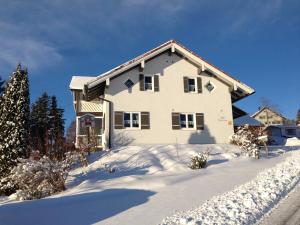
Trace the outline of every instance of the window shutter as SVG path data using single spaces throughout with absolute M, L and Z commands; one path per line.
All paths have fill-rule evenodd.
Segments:
M 188 91 L 188 78 L 187 77 L 183 77 L 184 88 L 184 92 L 187 93 Z
M 204 130 L 204 114 L 202 113 L 196 113 L 196 129 L 199 130 Z
M 144 75 L 143 74 L 139 74 L 139 79 L 140 87 L 140 91 L 144 91 Z
M 179 119 L 180 117 L 179 115 L 181 114 L 177 113 L 172 113 L 172 128 L 173 130 L 177 130 L 180 129 L 180 123 Z
M 159 91 L 159 75 L 154 75 L 154 91 L 157 92 Z
M 150 113 L 148 112 L 141 112 L 141 129 L 150 129 Z
M 202 93 L 202 78 L 201 77 L 197 77 L 197 85 L 198 93 Z
M 123 112 L 121 111 L 115 111 L 115 121 L 114 121 L 115 123 L 114 128 L 117 129 L 123 129 Z

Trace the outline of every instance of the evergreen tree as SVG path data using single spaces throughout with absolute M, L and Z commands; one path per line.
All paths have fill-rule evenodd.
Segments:
M 16 163 L 18 157 L 24 157 L 28 156 L 29 122 L 29 115 L 30 111 L 29 104 L 29 88 L 28 75 L 27 70 L 23 70 L 19 64 L 16 70 L 11 76 L 7 84 L 2 97 L 0 111 L 0 179 L 7 175 L 10 170 Z
M 64 151 L 64 123 L 63 114 L 64 110 L 57 107 L 57 100 L 55 96 L 49 97 L 47 93 L 45 93 L 40 97 L 36 101 L 32 106 L 30 123 L 31 141 L 31 149 L 39 151 L 40 155 L 47 155 L 52 158 L 61 159 L 63 155 Z
M 45 92 L 37 100 L 32 106 L 30 117 L 30 123 L 31 149 L 39 151 L 41 155 L 45 155 L 48 154 L 48 139 L 49 119 L 50 103 L 50 99 L 47 93 Z
M 64 110 L 60 108 L 57 107 L 57 100 L 55 96 L 51 96 L 51 104 L 49 116 L 49 139 L 51 147 L 51 156 L 52 156 L 56 158 L 62 158 L 64 151 L 63 152 L 64 146 L 64 121 L 63 116 Z

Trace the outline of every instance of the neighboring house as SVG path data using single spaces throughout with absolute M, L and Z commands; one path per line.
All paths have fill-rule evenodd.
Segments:
M 267 134 L 270 142 L 273 143 L 280 144 L 287 138 L 291 138 L 295 137 L 300 138 L 300 126 L 292 125 L 272 125 L 265 128 Z
M 267 107 L 264 107 L 262 108 L 251 116 L 253 118 L 259 121 L 265 125 L 265 126 L 274 125 L 284 125 L 287 120 L 284 116 L 277 112 Z
M 233 132 L 233 103 L 253 93 L 254 90 L 206 61 L 174 40 L 171 40 L 107 72 L 95 77 L 74 76 L 70 84 L 70 88 L 73 93 L 77 127 L 77 134 L 76 145 L 78 146 L 80 140 L 89 140 L 91 132 L 96 136 L 99 147 L 110 147 L 115 145 L 140 144 L 211 143 L 228 143 L 228 138 Z

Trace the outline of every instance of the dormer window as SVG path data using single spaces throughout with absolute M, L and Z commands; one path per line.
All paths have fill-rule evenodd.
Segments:
M 152 91 L 153 89 L 153 77 L 151 76 L 144 76 L 144 80 L 145 90 L 149 90 Z

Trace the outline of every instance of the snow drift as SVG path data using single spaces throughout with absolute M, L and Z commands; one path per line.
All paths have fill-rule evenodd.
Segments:
M 179 212 L 172 216 L 164 219 L 162 225 L 181 224 L 189 225 L 198 224 L 252 224 L 256 222 L 278 202 L 282 198 L 300 181 L 300 152 L 294 152 L 291 157 L 289 157 L 283 162 L 272 168 L 258 174 L 258 176 L 253 180 L 245 184 L 240 186 L 229 192 L 212 198 L 199 207 L 197 208 L 182 212 Z

